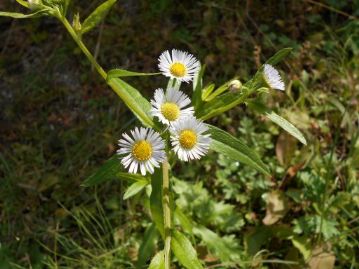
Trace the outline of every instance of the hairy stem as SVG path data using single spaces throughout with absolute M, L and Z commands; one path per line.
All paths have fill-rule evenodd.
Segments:
M 62 18 L 59 18 L 67 30 L 79 47 L 87 57 L 88 59 L 92 64 L 101 76 L 106 80 L 107 76 L 107 74 L 104 70 L 97 62 L 93 56 L 82 41 L 75 31 L 66 18 L 60 17 Z
M 171 216 L 170 207 L 169 186 L 169 164 L 167 160 L 167 159 L 163 162 L 162 166 L 163 174 L 163 206 L 164 222 L 165 244 L 164 249 L 165 269 L 169 269 L 170 267 L 170 260 L 171 238 Z
M 63 23 L 63 24 L 71 36 L 82 51 L 86 56 L 96 70 L 112 89 L 122 100 L 143 122 L 146 125 L 152 127 L 154 126 L 152 119 L 137 106 L 131 104 L 130 96 L 126 91 L 121 90 L 120 79 L 107 81 L 107 74 L 101 66 L 99 65 L 94 57 L 82 41 L 79 35 L 75 31 L 71 25 L 66 18 L 62 17 L 60 13 L 54 15 Z

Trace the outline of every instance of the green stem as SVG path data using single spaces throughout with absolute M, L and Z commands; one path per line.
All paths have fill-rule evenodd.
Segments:
M 120 84 L 123 82 L 119 79 L 114 79 L 107 81 L 107 74 L 101 66 L 99 65 L 94 57 L 82 41 L 80 36 L 76 32 L 66 18 L 62 16 L 58 11 L 55 15 L 63 24 L 73 39 L 95 68 L 97 71 L 112 89 L 122 100 L 143 122 L 146 126 L 154 127 L 154 124 L 151 118 L 138 107 L 132 104 L 131 103 L 131 95 L 127 92 L 122 90 Z
M 170 261 L 171 239 L 171 216 L 170 207 L 169 186 L 169 164 L 167 160 L 167 159 L 163 162 L 162 166 L 163 178 L 163 199 L 162 197 L 163 203 L 164 224 L 165 242 L 164 249 L 165 269 L 170 269 Z
M 104 70 L 97 62 L 93 56 L 82 41 L 73 28 L 70 24 L 67 19 L 61 16 L 62 17 L 58 17 L 65 27 L 74 40 L 83 52 L 87 57 L 88 59 L 92 64 L 101 76 L 106 80 L 107 78 L 107 74 Z

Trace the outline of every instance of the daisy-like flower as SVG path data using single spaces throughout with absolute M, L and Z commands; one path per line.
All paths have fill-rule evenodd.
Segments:
M 172 52 L 166 51 L 161 54 L 159 58 L 159 68 L 162 73 L 166 76 L 171 78 L 175 78 L 181 81 L 188 82 L 192 80 L 197 72 L 199 71 L 200 67 L 200 63 L 193 55 L 183 51 L 173 49 Z
M 151 175 L 154 171 L 154 167 L 159 167 L 159 163 L 163 162 L 165 158 L 165 152 L 164 150 L 165 146 L 164 142 L 158 133 L 149 128 L 141 128 L 136 128 L 131 131 L 132 137 L 125 133 L 122 135 L 123 139 L 118 140 L 120 149 L 116 151 L 118 155 L 127 155 L 121 158 L 121 163 L 125 166 L 123 167 L 128 168 L 130 173 L 137 173 L 139 167 L 142 175 L 146 175 L 147 170 Z
M 209 148 L 211 141 L 210 135 L 205 133 L 209 128 L 202 122 L 193 117 L 188 117 L 180 120 L 172 124 L 170 129 L 171 135 L 171 140 L 173 149 L 178 156 L 180 160 L 187 161 L 195 159 L 199 159 L 206 154 Z
M 273 89 L 276 89 L 284 91 L 285 89 L 285 85 L 278 71 L 272 66 L 268 64 L 264 64 L 264 68 L 263 73 L 264 78 L 269 87 Z
M 169 88 L 165 94 L 162 88 L 156 90 L 154 96 L 154 100 L 151 100 L 152 107 L 151 111 L 152 115 L 158 117 L 161 122 L 167 125 L 169 125 L 185 117 L 192 116 L 194 112 L 194 108 L 192 106 L 188 107 L 191 102 L 190 98 L 185 94 L 181 91 L 174 88 Z

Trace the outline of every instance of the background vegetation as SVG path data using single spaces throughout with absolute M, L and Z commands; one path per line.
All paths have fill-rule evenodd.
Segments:
M 286 93 L 274 92 L 264 101 L 280 114 L 300 128 L 309 144 L 304 147 L 276 126 L 241 106 L 211 121 L 246 141 L 272 169 L 272 178 L 268 179 L 251 168 L 213 153 L 200 162 L 174 165 L 173 174 L 182 176 L 173 182 L 178 204 L 192 219 L 187 223 L 194 234 L 192 239 L 200 256 L 209 268 L 334 268 L 359 268 L 359 186 L 358 176 L 359 160 L 358 122 L 359 72 L 359 1 L 277 1 L 180 1 L 156 0 L 151 1 L 118 1 L 101 25 L 86 36 L 85 40 L 104 68 L 121 68 L 143 72 L 157 71 L 157 56 L 165 49 L 178 48 L 190 51 L 206 64 L 205 85 L 214 82 L 218 85 L 236 76 L 245 80 L 270 56 L 280 48 L 293 46 L 294 52 L 280 67 L 285 75 L 287 87 Z M 0 19 L 0 268 L 120 268 L 147 267 L 137 261 L 149 259 L 156 251 L 156 231 L 149 223 L 148 208 L 140 206 L 145 193 L 141 193 L 127 200 L 122 199 L 128 183 L 114 179 L 97 187 L 84 188 L 81 183 L 115 152 L 117 140 L 122 132 L 135 124 L 136 120 L 95 72 L 60 24 L 53 19 L 47 17 L 30 20 Z M 166 80 L 161 77 L 127 79 L 149 98 L 156 88 L 165 85 Z M 73 1 L 71 9 L 88 15 L 101 1 Z M 12 1 L 6 0 L 0 2 L 0 10 L 17 10 L 21 8 Z M 140 245 L 144 238 L 148 239 L 148 245 Z

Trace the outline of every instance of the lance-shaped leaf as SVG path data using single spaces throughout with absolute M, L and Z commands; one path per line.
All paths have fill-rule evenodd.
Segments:
M 148 269 L 163 269 L 165 268 L 164 263 L 164 253 L 162 250 L 155 255 L 151 261 L 150 265 L 149 265 Z
M 306 140 L 302 133 L 292 124 L 288 121 L 271 110 L 267 108 L 262 104 L 257 102 L 249 102 L 248 105 L 251 108 L 263 114 L 269 119 L 273 122 L 275 123 L 286 131 L 294 137 L 298 139 L 299 141 L 305 145 L 307 144 Z
M 270 175 L 269 170 L 256 153 L 256 152 L 249 148 L 244 142 L 228 133 L 216 127 L 210 125 L 206 125 L 209 127 L 209 131 L 211 135 L 212 140 L 211 145 L 211 149 L 228 157 L 248 165 L 267 175 Z
M 162 193 L 162 170 L 160 169 L 155 169 L 155 171 L 151 179 L 151 185 L 152 189 L 150 197 L 150 203 L 151 215 L 152 219 L 163 238 L 164 238 L 164 229 L 163 214 Z
M 197 257 L 197 253 L 196 251 L 187 237 L 181 233 L 175 230 L 174 230 L 172 234 L 171 244 L 172 250 L 174 254 L 178 260 L 185 268 L 192 269 L 202 269 L 203 267 L 201 263 Z
M 151 104 L 141 95 L 139 91 L 124 81 L 118 78 L 113 78 L 108 81 L 108 85 L 112 88 L 123 101 L 127 106 L 145 126 L 153 127 L 154 125 L 152 118 L 150 115 Z
M 124 200 L 128 199 L 133 196 L 135 195 L 144 189 L 149 183 L 147 180 L 139 180 L 130 185 L 124 194 L 123 198 Z
M 196 73 L 195 78 L 194 76 L 193 86 L 192 103 L 195 108 L 197 108 L 201 105 L 202 101 L 202 95 L 203 81 L 203 77 L 206 66 L 205 65 L 201 65 L 201 67 L 200 71 Z
M 116 2 L 118 0 L 107 0 L 95 9 L 85 20 L 82 25 L 81 32 L 81 34 L 83 34 L 89 31 L 94 27 L 101 22 L 101 20 L 105 17 L 107 13 L 110 9 Z
M 240 250 L 235 246 L 234 246 L 227 242 L 221 237 L 211 230 L 205 227 L 200 225 L 196 225 L 196 227 L 194 227 L 193 231 L 195 235 L 200 237 L 210 250 L 211 249 L 222 262 L 226 262 L 231 260 L 231 257 L 237 253 L 238 254 Z
M 35 12 L 30 14 L 25 14 L 13 12 L 4 12 L 0 11 L 0 16 L 9 17 L 17 19 L 33 18 L 42 16 L 47 14 L 47 11 L 43 10 L 39 10 Z
M 156 242 L 158 235 L 158 233 L 154 224 L 151 224 L 146 230 L 143 237 L 143 240 L 139 249 L 138 258 L 136 265 L 136 268 L 144 268 L 144 266 L 149 259 L 153 254 L 155 250 Z
M 27 8 L 29 8 L 29 2 L 28 1 L 20 0 L 16 0 L 16 2 L 17 2 L 21 5 Z
M 287 57 L 292 51 L 294 49 L 290 48 L 283 48 L 276 53 L 266 61 L 266 64 L 276 65 L 277 64 Z
M 123 167 L 120 161 L 116 155 L 112 157 L 103 164 L 96 172 L 91 175 L 83 182 L 82 186 L 87 187 L 89 187 L 94 186 L 99 184 L 116 178 L 121 179 L 132 181 L 140 181 L 147 180 L 142 176 L 140 175 L 123 172 Z
M 114 78 L 125 77 L 142 76 L 149 76 L 158 75 L 162 73 L 143 73 L 130 71 L 123 69 L 113 69 L 107 72 L 107 81 L 108 81 Z

